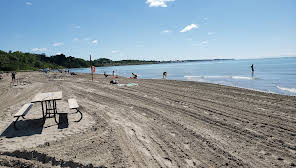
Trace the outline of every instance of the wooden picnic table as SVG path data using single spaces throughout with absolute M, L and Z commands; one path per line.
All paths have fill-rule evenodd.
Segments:
M 51 117 L 50 114 L 54 114 L 53 115 L 55 119 L 55 122 L 58 123 L 57 118 L 56 120 L 57 111 L 56 100 L 61 100 L 62 98 L 62 91 L 58 91 L 60 92 L 55 92 L 39 93 L 32 99 L 31 103 L 36 103 L 40 102 L 41 103 L 43 118 L 44 120 Z M 52 113 L 49 111 L 53 111 Z M 45 112 L 44 110 L 45 108 Z

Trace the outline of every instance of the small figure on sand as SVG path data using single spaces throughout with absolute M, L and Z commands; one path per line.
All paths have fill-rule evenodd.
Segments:
M 16 77 L 16 73 L 14 72 L 13 71 L 11 75 L 12 79 L 12 82 L 14 82 Z
M 132 77 L 133 79 L 137 79 L 137 75 L 134 73 L 132 73 Z
M 119 84 L 117 80 L 112 80 L 111 79 L 110 84 Z
M 251 68 L 252 72 L 254 72 L 254 65 L 252 63 Z
M 105 71 L 104 74 L 105 78 L 109 77 L 108 76 L 108 73 L 107 75 Z
M 115 71 L 113 69 L 112 74 L 112 79 L 118 78 L 116 75 Z
M 163 79 L 166 79 L 167 77 L 167 72 L 163 72 Z

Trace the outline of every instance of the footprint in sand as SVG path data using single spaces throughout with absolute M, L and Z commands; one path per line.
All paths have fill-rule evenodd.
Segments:
M 166 157 L 162 160 L 164 160 L 164 164 L 168 167 L 173 167 L 172 160 L 169 158 Z
M 131 135 L 135 134 L 135 130 L 134 129 L 130 129 L 129 132 L 130 136 Z
M 190 150 L 190 144 L 189 143 L 185 143 L 183 144 L 185 149 Z
M 200 163 L 200 162 L 196 160 L 186 159 L 185 158 L 186 163 L 187 161 L 188 167 L 196 167 L 201 164 Z

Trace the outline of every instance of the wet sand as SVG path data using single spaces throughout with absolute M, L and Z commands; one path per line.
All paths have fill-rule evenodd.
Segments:
M 96 75 L 93 83 L 88 74 L 79 74 L 75 76 L 56 74 L 55 78 L 53 73 L 46 74 L 37 72 L 31 73 L 17 73 L 17 77 L 24 78 L 24 85 L 10 86 L 10 78 L 5 76 L 4 80 L 0 81 L 0 167 L 61 167 L 65 166 L 72 167 L 229 167 L 296 167 L 296 97 L 273 94 L 214 84 L 171 80 L 141 79 L 134 80 L 121 77 L 117 79 L 121 84 L 136 83 L 138 86 L 120 86 L 109 84 L 111 77 L 106 78 L 102 75 Z M 67 117 L 68 125 L 56 124 L 53 118 L 48 118 L 42 126 L 42 116 L 40 104 L 35 104 L 26 116 L 25 120 L 18 122 L 19 130 L 14 130 L 12 126 L 13 116 L 25 103 L 29 103 L 38 92 L 63 91 L 63 100 L 57 101 L 58 112 Z M 83 114 L 83 119 L 79 122 L 73 122 L 80 116 L 69 109 L 66 101 L 70 98 L 76 98 Z

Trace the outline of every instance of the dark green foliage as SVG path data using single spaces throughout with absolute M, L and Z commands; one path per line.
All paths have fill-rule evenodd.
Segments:
M 18 51 L 14 52 L 10 51 L 8 53 L 0 50 L 0 71 L 10 71 L 29 70 L 37 70 L 41 68 L 58 68 L 61 66 L 60 65 L 50 62 L 50 57 L 47 57 L 43 54 L 39 54 L 25 53 Z
M 56 55 L 48 57 L 44 54 L 40 54 L 24 53 L 19 51 L 11 52 L 13 51 L 6 52 L 0 50 L 0 71 L 8 71 L 31 70 L 36 70 L 46 68 L 54 69 L 65 68 L 82 68 L 90 66 L 90 62 L 84 60 L 80 58 L 76 58 L 71 56 L 67 57 L 64 54 Z M 131 60 L 113 61 L 109 59 L 105 58 L 101 58 L 92 61 L 92 65 L 97 67 L 102 66 L 110 66 L 125 65 L 144 64 L 148 64 L 159 63 L 156 61 L 151 61 Z

